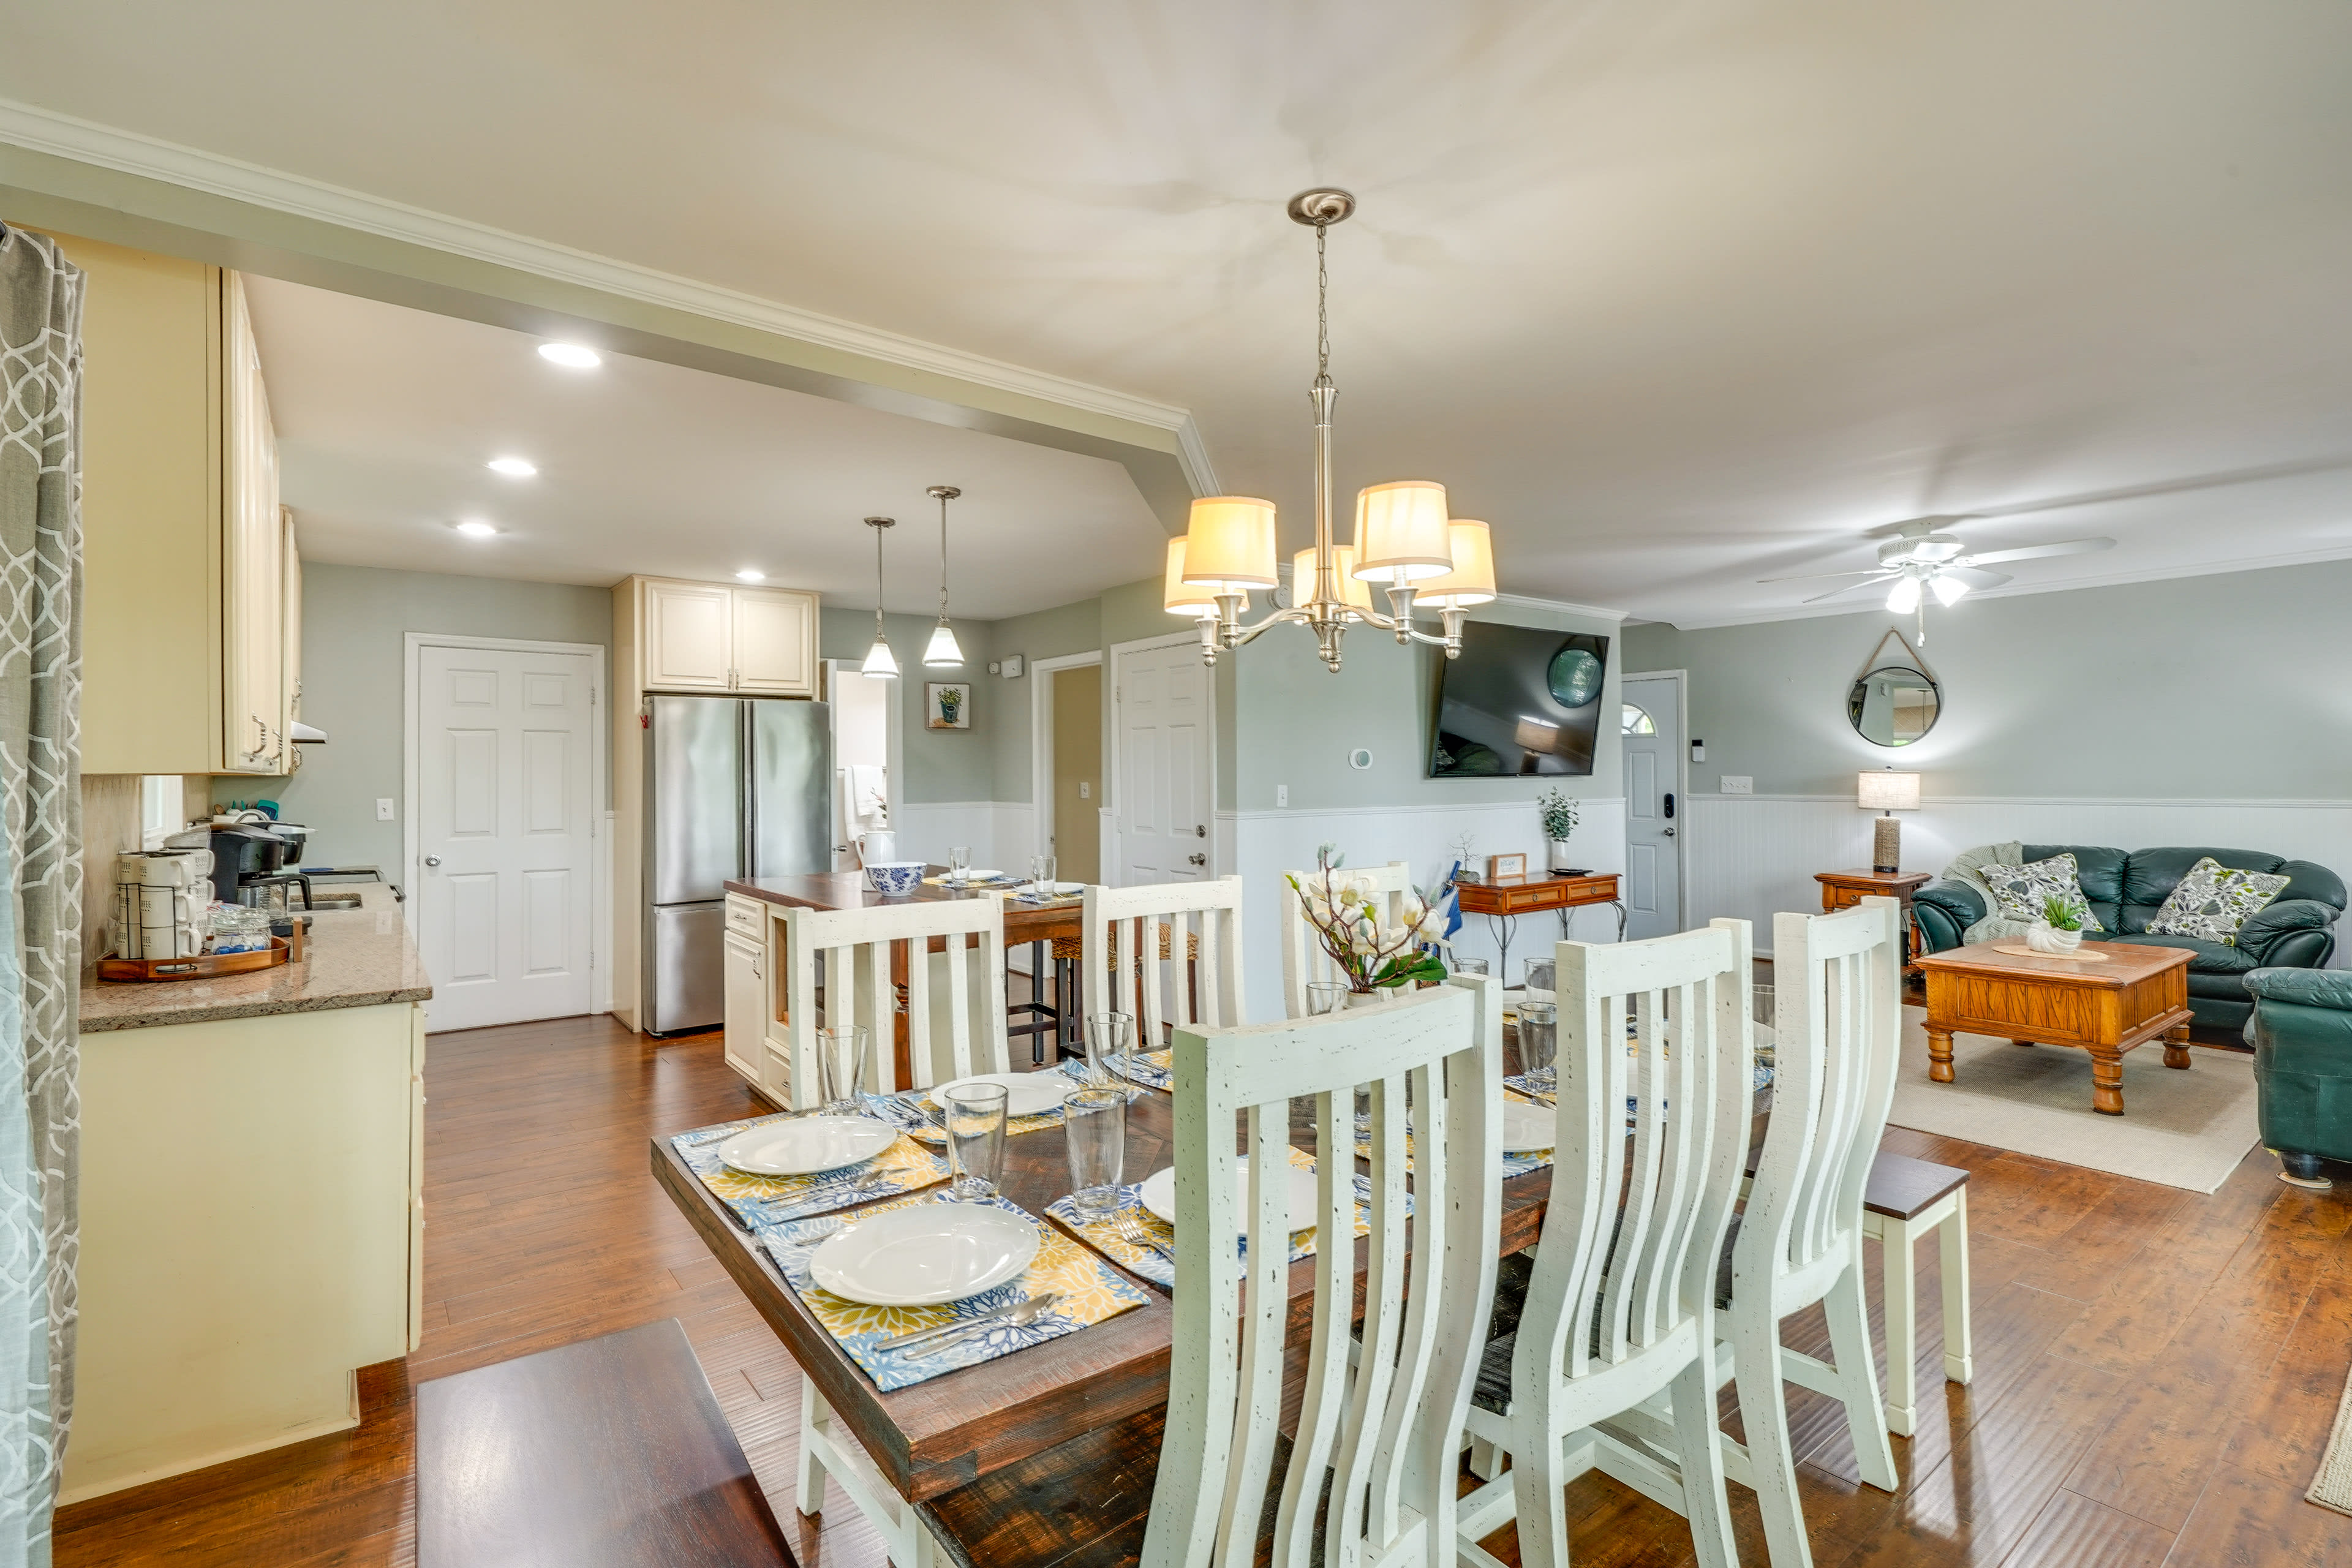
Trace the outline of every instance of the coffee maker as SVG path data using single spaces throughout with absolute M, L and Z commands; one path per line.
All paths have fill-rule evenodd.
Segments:
M 270 901 L 268 889 L 285 887 L 289 897 L 295 887 L 300 888 L 302 909 L 311 908 L 310 885 L 307 875 L 287 868 L 299 861 L 301 852 L 300 837 L 281 836 L 267 820 L 213 828 L 211 835 L 214 888 L 220 902 L 251 904 Z

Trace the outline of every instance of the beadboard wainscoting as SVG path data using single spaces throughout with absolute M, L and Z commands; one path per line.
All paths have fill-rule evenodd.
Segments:
M 1335 842 L 1353 867 L 1405 860 L 1415 884 L 1425 887 L 1445 874 L 1454 858 L 1452 843 L 1466 831 L 1474 836 L 1478 860 L 1489 854 L 1524 852 L 1537 873 L 1543 868 L 1545 847 L 1536 806 L 1525 800 L 1476 805 L 1421 805 L 1218 813 L 1219 844 L 1232 843 L 1231 858 L 1220 862 L 1245 878 L 1245 973 L 1248 1016 L 1255 1021 L 1282 1017 L 1279 890 L 1284 872 L 1313 867 L 1318 844 Z M 1579 799 L 1580 823 L 1570 842 L 1580 864 L 1599 871 L 1622 871 L 1624 865 L 1624 802 L 1621 796 Z M 1513 971 L 1524 957 L 1545 953 L 1559 931 L 1556 915 L 1547 912 L 1520 918 L 1512 946 Z M 1496 949 L 1485 918 L 1469 916 L 1455 939 L 1458 955 L 1496 960 Z M 1580 941 L 1614 941 L 1615 912 L 1604 906 L 1573 912 L 1572 931 Z
M 2129 850 L 2170 846 L 2231 847 L 2308 859 L 2352 877 L 2352 800 L 1930 797 L 1919 810 L 1901 813 L 1903 868 L 1939 872 L 1958 851 L 1993 841 L 2099 845 Z M 1870 865 L 1873 815 L 1858 809 L 1851 796 L 1696 795 L 1689 799 L 1689 925 L 1725 914 L 1754 922 L 1759 954 L 1769 955 L 1771 916 L 1780 910 L 1816 912 L 1821 905 L 1814 872 Z M 2341 944 L 2331 963 L 2346 967 L 2348 954 Z

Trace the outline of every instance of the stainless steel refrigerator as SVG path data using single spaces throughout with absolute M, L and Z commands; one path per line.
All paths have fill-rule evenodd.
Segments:
M 833 773 L 828 705 L 800 700 L 656 696 L 650 698 L 646 763 L 642 1027 L 657 1035 L 712 1026 L 723 1021 L 724 883 L 729 879 L 826 872 L 830 869 Z

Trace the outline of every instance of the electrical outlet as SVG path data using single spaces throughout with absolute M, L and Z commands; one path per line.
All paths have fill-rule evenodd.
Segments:
M 1753 776 L 1733 775 L 1721 775 L 1719 785 L 1720 793 L 1727 795 L 1753 795 Z
M 1083 800 L 1091 799 L 1091 782 L 1079 782 L 1077 788 L 1077 795 L 1079 799 Z
M 391 797 L 377 797 L 375 804 L 375 814 L 377 820 L 386 821 L 394 820 L 394 800 Z
M 1288 793 L 1287 784 L 1277 784 L 1276 792 L 1276 806 L 1280 807 L 1286 807 Z

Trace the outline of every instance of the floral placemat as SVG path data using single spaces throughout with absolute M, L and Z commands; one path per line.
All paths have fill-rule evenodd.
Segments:
M 992 1289 L 944 1306 L 889 1309 L 850 1301 L 814 1284 L 808 1260 L 824 1240 L 872 1214 L 950 1199 L 943 1194 L 908 1197 L 847 1216 L 835 1215 L 757 1226 L 757 1237 L 803 1304 L 881 1391 L 892 1391 L 1057 1339 L 1147 1303 L 1150 1297 L 1054 1227 L 1041 1224 L 1039 1252 L 1024 1274 Z M 994 1324 L 949 1344 L 889 1351 L 879 1349 L 882 1341 L 987 1313 L 1050 1291 L 1060 1297 L 1053 1309 L 1025 1325 Z M 1036 1221 L 1017 1205 L 999 1196 L 980 1201 Z
M 1133 1082 L 1153 1089 L 1172 1092 L 1172 1048 L 1144 1053 L 1132 1053 L 1113 1062 L 1114 1068 Z
M 877 1157 L 856 1164 L 806 1175 L 770 1176 L 737 1171 L 719 1159 L 719 1147 L 735 1131 L 788 1119 L 782 1115 L 744 1120 L 676 1136 L 672 1142 L 684 1162 L 745 1228 L 756 1229 L 760 1223 L 801 1218 L 912 1192 L 945 1180 L 949 1173 L 945 1161 L 902 1135 Z
M 969 876 L 961 881 L 957 881 L 950 875 L 925 877 L 922 881 L 926 885 L 985 890 L 991 889 L 1015 886 L 1024 882 L 1026 879 L 1001 873 L 992 877 Z
M 1118 1187 L 1118 1209 L 1099 1220 L 1081 1220 L 1071 1194 L 1049 1204 L 1046 1213 L 1124 1268 L 1171 1290 L 1175 1284 L 1174 1229 L 1139 1204 L 1140 1182 Z M 1357 1212 L 1352 1236 L 1369 1235 L 1370 1178 L 1360 1174 L 1352 1177 Z M 1297 1262 L 1317 1251 L 1317 1229 L 1311 1226 L 1292 1233 L 1288 1262 Z M 1313 1155 L 1291 1146 L 1286 1152 L 1292 1167 L 1311 1172 L 1317 1168 Z M 1246 1255 L 1246 1237 L 1236 1237 L 1237 1250 Z

